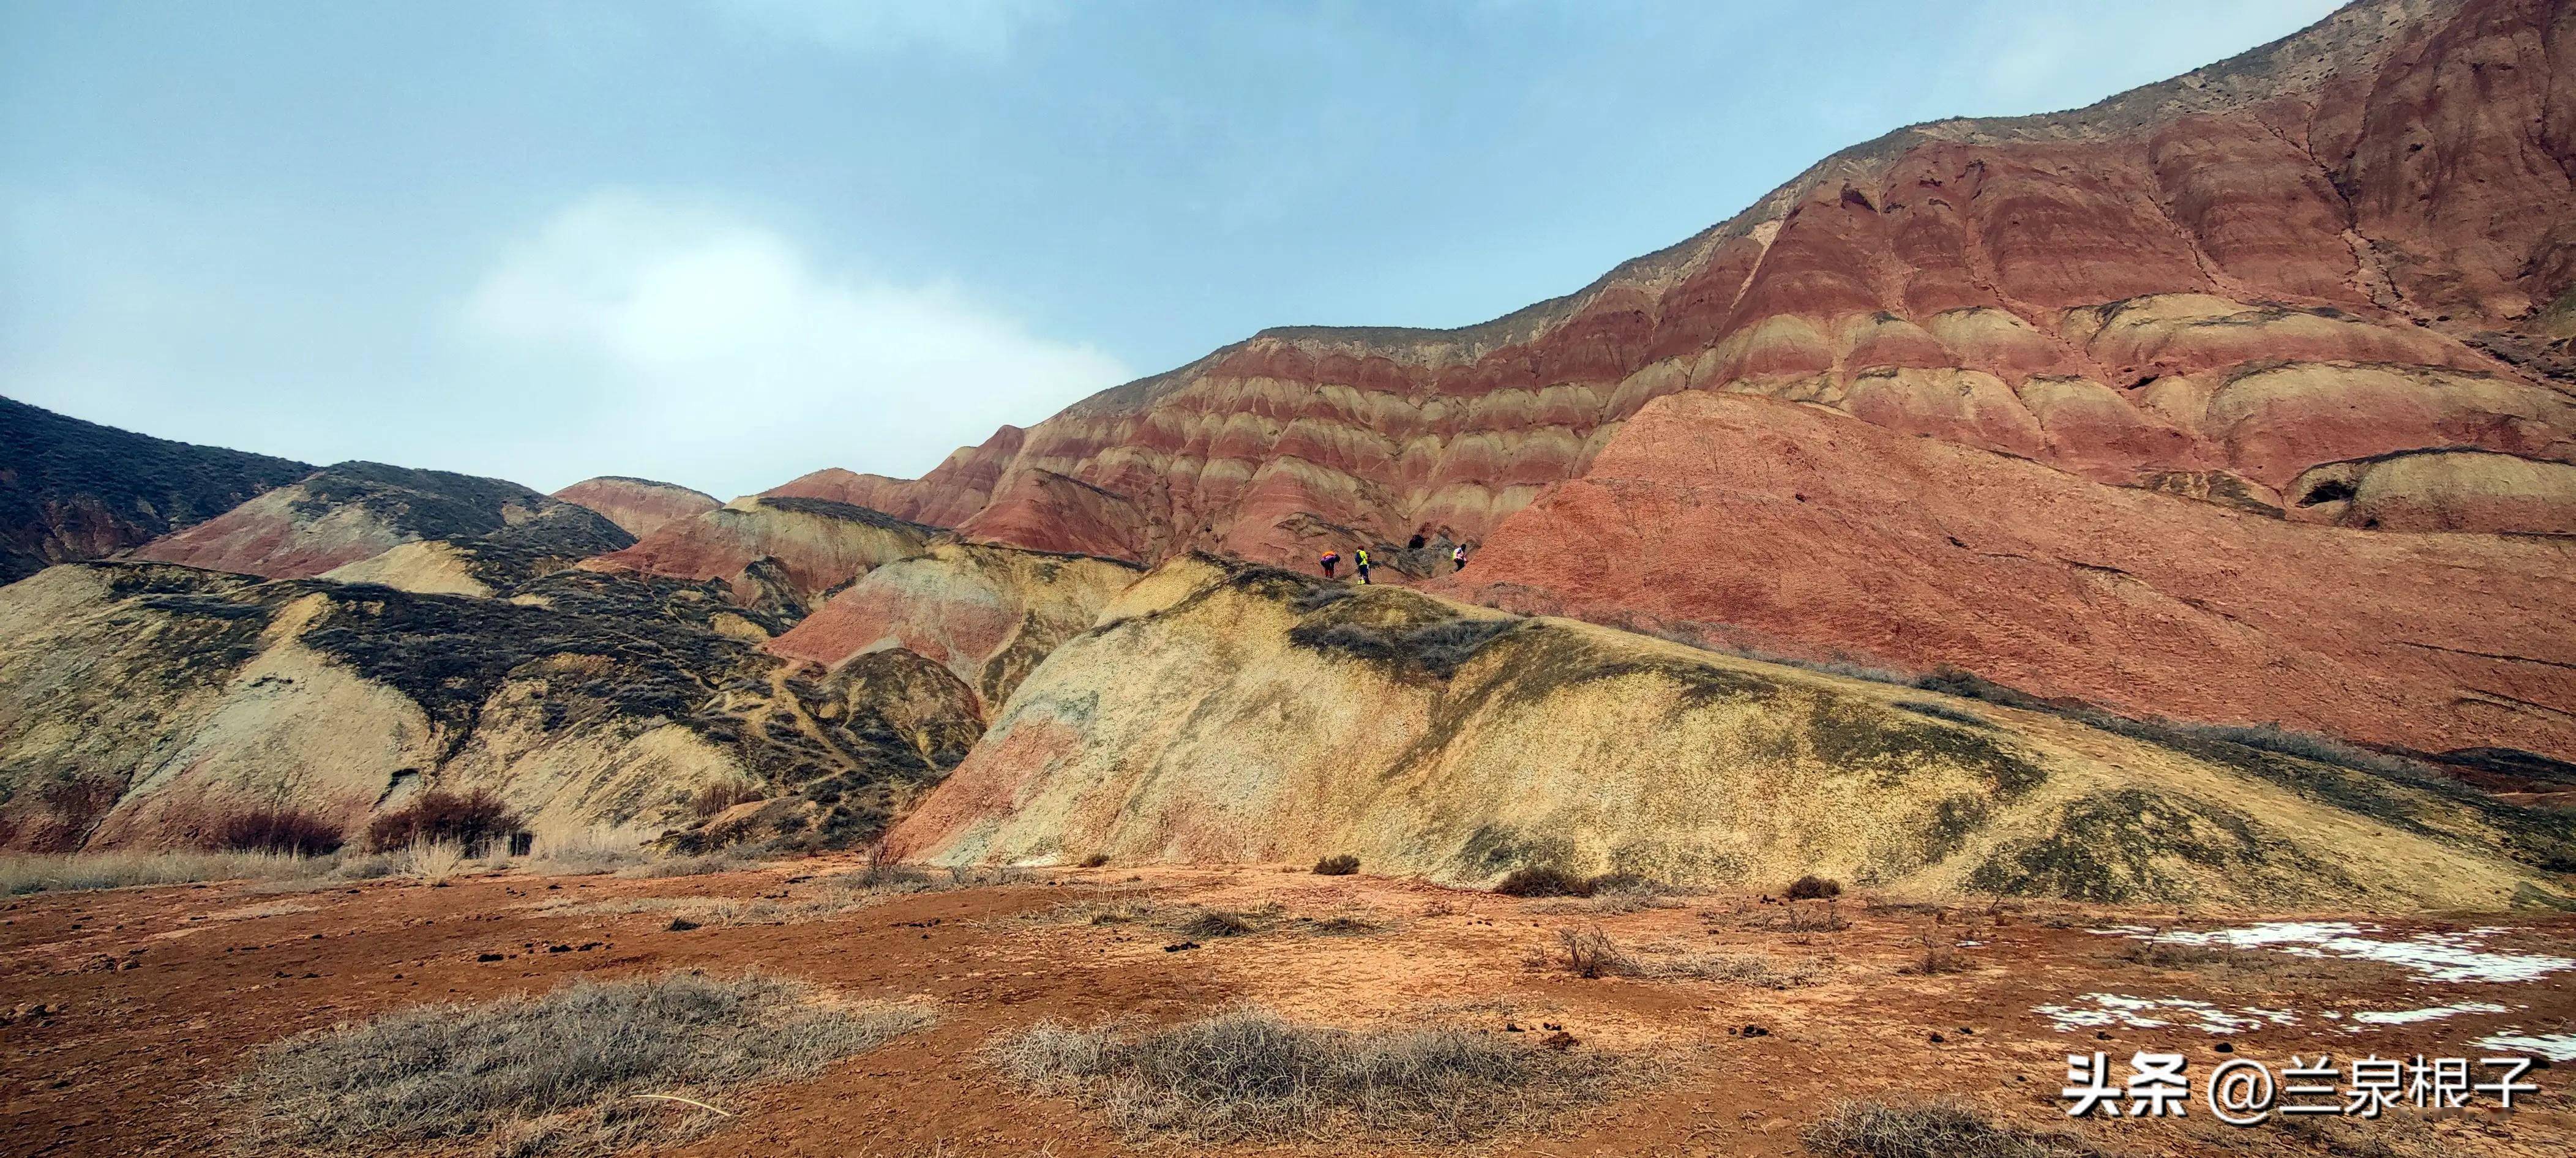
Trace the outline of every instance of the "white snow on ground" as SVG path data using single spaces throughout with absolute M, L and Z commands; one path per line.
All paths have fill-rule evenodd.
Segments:
M 2174 930 L 2158 931 L 2133 925 L 2093 930 L 2097 933 L 2170 944 L 2268 950 L 2298 955 L 2376 961 L 2410 970 L 2426 982 L 2527 982 L 2576 967 L 2576 959 L 2546 954 L 2497 952 L 2484 949 L 2485 941 L 2506 929 L 2478 928 L 2462 932 L 2428 932 L 2409 935 L 2387 934 L 2380 926 L 2341 922 L 2284 921 L 2207 931 Z
M 2526 1034 L 2508 1031 L 2480 1038 L 2473 1044 L 2495 1050 L 2541 1055 L 2554 1062 L 2576 1061 L 2576 1034 L 2567 1033 L 2540 1035 Z
M 2296 1025 L 2296 1016 L 2289 1011 L 2248 1008 L 2232 1010 L 2206 1002 L 2179 998 L 2147 998 L 2099 992 L 2079 995 L 2074 1006 L 2041 1005 L 2033 1011 L 2049 1018 L 2057 1031 L 2118 1026 L 2129 1028 L 2164 1028 L 2180 1024 L 2212 1034 L 2242 1033 L 2269 1025 Z
M 2374 1011 L 2356 1012 L 2350 1015 L 2353 1021 L 2375 1025 L 2402 1024 L 2436 1020 L 2462 1014 L 2507 1012 L 2507 1006 L 2483 1002 L 2468 1002 L 2452 1005 L 2436 1006 L 2411 1010 L 2382 1012 Z

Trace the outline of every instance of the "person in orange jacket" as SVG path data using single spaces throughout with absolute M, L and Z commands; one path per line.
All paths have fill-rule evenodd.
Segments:
M 1340 559 L 1338 552 L 1331 550 L 1326 550 L 1320 557 L 1319 562 L 1323 575 L 1329 579 L 1334 577 L 1337 565 Z

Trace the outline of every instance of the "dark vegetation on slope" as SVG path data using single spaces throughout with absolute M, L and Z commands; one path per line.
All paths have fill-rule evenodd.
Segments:
M 221 683 L 261 650 L 261 636 L 286 604 L 318 595 L 325 601 L 299 636 L 300 643 L 415 701 L 439 730 L 443 761 L 466 749 L 490 712 L 504 711 L 551 734 L 582 730 L 614 743 L 672 722 L 731 752 L 758 782 L 750 787 L 782 806 L 735 832 L 683 834 L 679 841 L 700 848 L 751 840 L 834 847 L 873 840 L 902 798 L 944 777 L 981 732 L 968 690 L 943 668 L 908 652 L 884 653 L 821 682 L 786 677 L 787 663 L 716 630 L 719 617 L 742 619 L 771 632 L 780 626 L 727 601 L 723 583 L 564 570 L 522 585 L 512 600 L 421 594 L 313 579 L 265 582 L 167 564 L 92 564 L 106 571 L 111 591 L 149 616 L 151 672 L 169 685 L 135 692 L 165 699 Z
M 165 440 L 76 419 L 0 397 L 0 583 L 15 581 L 54 563 L 96 559 L 218 515 L 248 499 L 312 473 L 311 465 L 267 456 Z
M 859 523 L 890 530 L 909 530 L 925 536 L 936 535 L 940 529 L 908 521 L 875 509 L 827 499 L 789 496 L 768 496 L 757 499 L 760 505 L 778 510 Z

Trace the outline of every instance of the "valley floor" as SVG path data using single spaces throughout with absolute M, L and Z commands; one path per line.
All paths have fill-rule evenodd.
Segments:
M 2234 939 L 2275 945 L 2233 950 L 2141 940 L 2168 930 L 2248 930 L 2259 920 L 2341 921 L 2321 914 L 2192 914 L 1979 903 L 1941 908 L 1845 899 L 1793 907 L 1750 896 L 1525 900 L 1399 881 L 1262 868 L 1052 870 L 1003 883 L 887 895 L 829 891 L 857 861 L 822 858 L 695 878 L 468 876 L 441 887 L 384 880 L 299 891 L 230 883 L 31 896 L 0 903 L 0 1153 L 24 1156 L 222 1151 L 229 1124 L 218 1092 L 263 1042 L 421 1003 L 540 992 L 568 979 L 755 970 L 804 979 L 847 999 L 914 998 L 934 1003 L 939 1023 L 803 1081 L 741 1089 L 721 1100 L 736 1115 L 675 1153 L 706 1155 L 1093 1155 L 1200 1147 L 1126 1135 L 1082 1103 L 1013 1088 L 986 1058 L 988 1042 L 1046 1019 L 1165 1024 L 1252 1002 L 1292 1019 L 1354 1027 L 1442 1024 L 1553 1037 L 1629 1058 L 1637 1077 L 1532 1133 L 1499 1135 L 1470 1150 L 1550 1155 L 1802 1154 L 1802 1131 L 1841 1099 L 1962 1098 L 1996 1121 L 2118 1154 L 2565 1154 L 2576 1137 L 2569 1064 L 2534 1072 L 2541 1089 L 2508 1117 L 2485 1110 L 2226 1128 L 2197 1099 L 2201 1080 L 2231 1054 L 2281 1068 L 2292 1056 L 2479 1056 L 2511 1051 L 2477 1042 L 2502 1033 L 2568 1046 L 2576 1011 L 2575 916 L 2352 922 L 2349 931 L 2276 925 Z M 2110 1053 L 2118 1079 L 2132 1050 L 2186 1053 L 2195 1096 L 2187 1119 L 2069 1123 L 2059 1098 L 2070 1051 Z M 1245 1152 L 1450 1154 L 1457 1148 L 1387 1137 L 1235 1148 Z M 1598 932 L 1624 961 L 1596 979 L 1566 968 L 1563 935 Z

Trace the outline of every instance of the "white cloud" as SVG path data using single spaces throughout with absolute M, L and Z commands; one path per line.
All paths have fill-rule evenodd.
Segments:
M 709 0 L 719 14 L 764 34 L 850 52 L 885 52 L 919 46 L 990 58 L 1005 54 L 1016 31 L 1027 22 L 1055 15 L 1059 10 L 1041 0 Z
M 576 458 L 612 470 L 739 492 L 761 489 L 824 464 L 914 474 L 1005 422 L 1030 424 L 1083 395 L 1134 376 L 1116 359 L 1091 347 L 1041 339 L 946 284 L 902 285 L 844 270 L 821 269 L 788 238 L 730 213 L 634 193 L 607 193 L 571 205 L 506 255 L 463 304 L 463 333 L 509 379 L 546 381 L 530 390 L 560 391 L 552 375 L 570 372 L 581 379 Z

